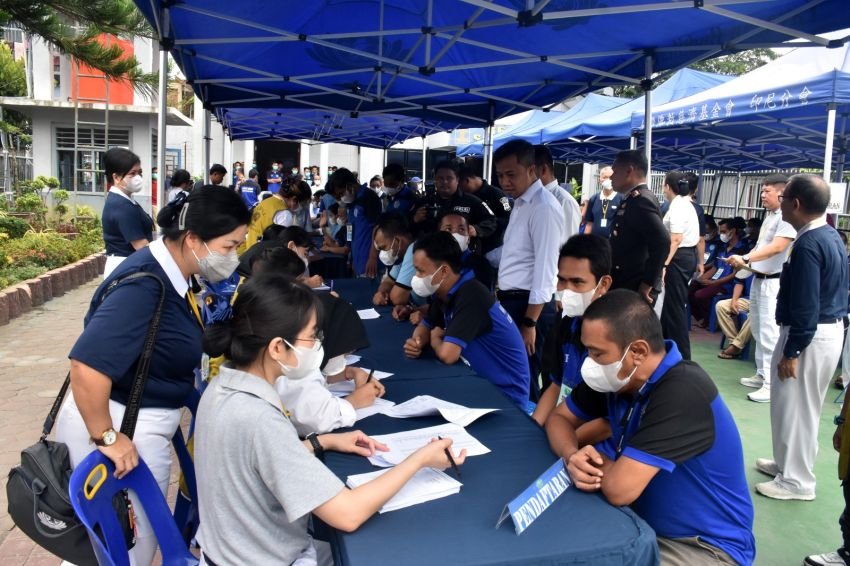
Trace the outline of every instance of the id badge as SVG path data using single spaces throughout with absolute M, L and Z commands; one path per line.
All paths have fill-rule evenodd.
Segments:
M 601 219 L 600 225 L 602 228 L 606 228 L 608 223 L 607 218 L 602 218 L 604 219 Z
M 723 275 L 724 271 L 719 269 L 713 274 L 712 279 L 712 280 L 716 280 L 720 279 Z
M 352 242 L 353 240 L 353 226 L 349 224 L 346 227 L 346 238 L 347 242 Z
M 560 390 L 556 404 L 556 406 L 560 405 L 564 400 L 571 392 L 572 388 L 568 385 L 566 383 L 562 383 L 560 389 Z

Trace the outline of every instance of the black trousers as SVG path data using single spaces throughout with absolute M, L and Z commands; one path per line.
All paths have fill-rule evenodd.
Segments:
M 549 333 L 555 322 L 555 310 L 552 300 L 543 306 L 536 328 L 535 354 L 529 357 L 530 378 L 529 399 L 533 402 L 537 402 L 543 389 L 549 384 L 549 379 L 543 379 L 543 386 L 541 386 L 542 360 L 542 355 L 544 344 L 544 339 Z M 522 321 L 525 317 L 528 305 L 529 291 L 497 291 L 497 297 L 502 306 L 506 310 L 520 330 L 523 328 Z
M 675 342 L 684 360 L 691 360 L 691 354 L 688 325 L 688 286 L 691 278 L 696 268 L 697 256 L 695 247 L 680 248 L 677 251 L 666 270 L 664 293 L 664 301 L 660 319 L 664 337 Z

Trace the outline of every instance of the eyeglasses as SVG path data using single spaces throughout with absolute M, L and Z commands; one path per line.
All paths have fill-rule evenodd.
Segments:
M 299 341 L 312 342 L 315 346 L 318 342 L 318 345 L 322 345 L 324 339 L 324 335 L 323 331 L 319 330 L 312 338 L 295 338 L 294 341 Z

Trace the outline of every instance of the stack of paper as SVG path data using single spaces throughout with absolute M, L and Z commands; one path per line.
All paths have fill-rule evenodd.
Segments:
M 402 488 L 398 493 L 385 503 L 379 512 L 384 513 L 452 495 L 459 493 L 462 484 L 439 470 L 431 468 L 423 468 L 418 471 Z M 390 470 L 386 469 L 347 477 L 346 484 L 351 488 L 356 488 L 376 478 Z
M 376 398 L 371 406 L 356 409 L 356 420 L 358 421 L 372 415 L 381 413 L 395 405 L 395 402 L 380 398 Z
M 357 311 L 359 317 L 363 320 L 367 320 L 376 319 L 380 318 L 380 314 L 373 308 L 366 309 L 362 309 Z
M 389 452 L 378 452 L 367 459 L 374 465 L 380 467 L 390 467 L 400 463 L 411 454 L 437 437 L 450 438 L 454 441 L 451 448 L 453 453 L 458 453 L 463 449 L 467 449 L 467 457 L 486 454 L 491 451 L 467 432 L 463 427 L 451 423 L 447 424 L 391 434 L 372 436 L 372 438 L 388 446 Z
M 439 414 L 448 421 L 463 427 L 467 426 L 482 416 L 499 409 L 472 409 L 428 395 L 420 395 L 381 412 L 388 416 L 398 418 L 407 418 Z

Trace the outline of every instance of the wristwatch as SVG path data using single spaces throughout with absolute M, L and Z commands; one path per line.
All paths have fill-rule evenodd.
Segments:
M 535 328 L 537 325 L 537 321 L 527 316 L 522 319 L 522 325 L 529 328 Z
M 117 441 L 117 432 L 113 428 L 109 428 L 103 432 L 100 439 L 92 438 L 92 442 L 97 446 L 102 446 L 106 447 L 111 446 Z
M 312 447 L 314 452 L 314 456 L 318 458 L 320 461 L 324 461 L 324 449 L 318 439 L 318 434 L 314 432 L 309 434 L 305 437 L 310 443 Z
M 750 255 L 748 254 L 746 254 L 742 256 L 742 258 L 747 266 L 750 262 Z

